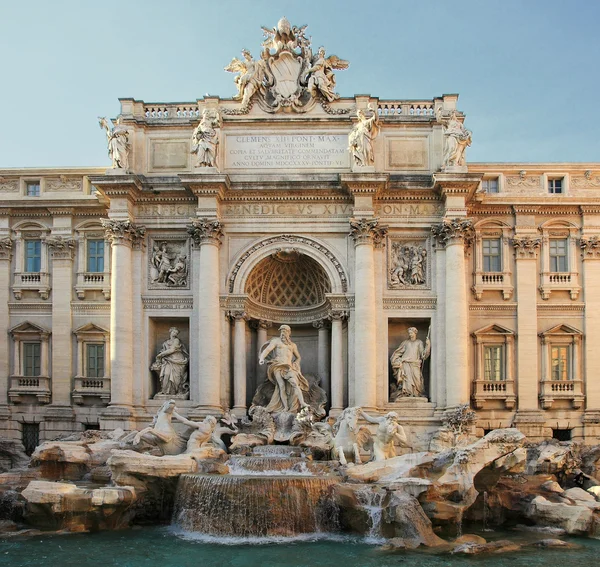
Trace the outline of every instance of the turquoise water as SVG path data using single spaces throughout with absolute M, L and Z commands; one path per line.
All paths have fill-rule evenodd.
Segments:
M 301 540 L 248 545 L 229 540 L 227 544 L 218 543 L 195 536 L 178 534 L 171 528 L 145 528 L 113 532 L 37 537 L 14 540 L 0 540 L 0 566 L 5 567 L 51 566 L 58 567 L 275 567 L 463 567 L 530 567 L 565 564 L 581 567 L 597 565 L 600 552 L 600 541 L 587 539 L 572 540 L 583 547 L 575 550 L 547 549 L 535 549 L 502 555 L 471 557 L 432 554 L 425 552 L 386 552 L 379 549 L 380 545 L 346 537 L 323 540 L 308 536 Z M 523 538 L 522 533 L 503 534 L 516 541 Z

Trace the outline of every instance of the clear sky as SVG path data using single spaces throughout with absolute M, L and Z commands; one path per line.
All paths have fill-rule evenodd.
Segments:
M 294 26 L 306 24 L 314 46 L 324 45 L 329 53 L 351 61 L 349 70 L 337 72 L 337 91 L 343 96 L 368 93 L 381 99 L 428 99 L 447 93 L 460 93 L 459 108 L 467 114 L 466 126 L 474 132 L 472 145 L 467 154 L 467 161 L 600 162 L 600 112 L 596 107 L 600 90 L 600 2 L 596 0 L 347 0 L 343 1 L 309 0 L 1 0 L 2 30 L 0 37 L 0 167 L 73 166 L 109 166 L 104 136 L 96 117 L 118 115 L 118 97 L 131 97 L 149 102 L 193 101 L 207 93 L 227 98 L 235 93 L 232 75 L 222 68 L 245 47 L 258 56 L 262 35 L 260 26 L 273 27 L 284 14 Z

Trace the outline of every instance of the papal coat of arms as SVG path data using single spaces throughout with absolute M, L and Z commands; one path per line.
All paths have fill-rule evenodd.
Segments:
M 256 61 L 248 50 L 242 50 L 243 60 L 234 57 L 225 70 L 239 74 L 234 79 L 238 91 L 234 98 L 241 101 L 241 108 L 234 113 L 247 113 L 255 100 L 264 111 L 272 113 L 281 111 L 292 112 L 307 112 L 318 100 L 327 109 L 329 103 L 339 98 L 335 91 L 335 77 L 334 70 L 343 70 L 348 68 L 349 62 L 332 55 L 326 57 L 324 48 L 320 47 L 317 53 L 313 54 L 310 38 L 305 37 L 306 26 L 299 27 L 291 25 L 285 17 L 280 20 L 274 29 L 262 28 L 265 36 L 260 57 Z

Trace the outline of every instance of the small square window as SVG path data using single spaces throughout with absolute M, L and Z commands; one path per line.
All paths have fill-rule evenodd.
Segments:
M 556 178 L 554 179 L 549 179 L 548 182 L 548 193 L 551 194 L 562 194 L 563 192 L 563 179 L 561 178 Z
M 41 240 L 25 240 L 25 272 L 32 273 L 39 273 L 41 270 Z
M 567 239 L 551 239 L 549 243 L 550 271 L 555 273 L 562 272 L 568 272 L 568 243 Z
M 27 196 L 38 197 L 40 196 L 40 182 L 38 181 L 30 181 L 26 182 L 26 194 Z
M 98 273 L 104 272 L 104 240 L 91 240 L 87 240 L 87 272 Z
M 491 194 L 495 193 L 499 193 L 499 185 L 498 178 L 491 178 L 482 180 L 482 188 L 485 193 Z
M 482 243 L 483 261 L 483 272 L 502 272 L 501 261 L 501 239 L 483 239 Z

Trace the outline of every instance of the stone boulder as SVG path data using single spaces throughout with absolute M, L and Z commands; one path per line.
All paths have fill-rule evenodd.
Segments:
M 536 524 L 557 527 L 563 529 L 570 534 L 585 534 L 589 532 L 592 526 L 593 518 L 593 512 L 589 507 L 583 504 L 571 504 L 567 501 L 561 502 L 552 502 L 540 495 L 534 498 L 527 507 L 525 511 L 525 516 Z
M 0 473 L 4 473 L 11 469 L 28 467 L 29 458 L 26 454 L 22 443 L 16 440 L 10 439 L 0 438 Z
M 135 489 L 131 487 L 107 487 L 95 489 L 79 488 L 75 484 L 44 481 L 32 481 L 26 489 L 20 494 L 26 503 L 25 518 L 28 523 L 41 529 L 50 529 L 54 530 L 65 529 L 71 531 L 92 531 L 106 529 L 116 529 L 127 526 L 132 516 L 131 508 L 136 499 Z

